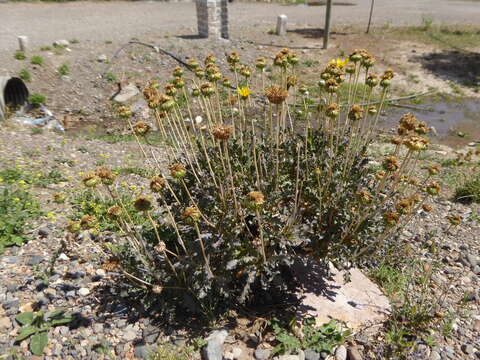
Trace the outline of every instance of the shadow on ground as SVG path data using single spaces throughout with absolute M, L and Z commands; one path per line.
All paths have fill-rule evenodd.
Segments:
M 421 63 L 424 68 L 430 71 L 435 75 L 444 79 L 466 86 L 480 86 L 480 54 L 476 52 L 453 50 L 447 50 L 442 52 L 436 52 L 414 57 L 413 60 Z
M 323 38 L 324 36 L 324 29 L 322 28 L 301 28 L 297 29 L 287 30 L 287 33 L 292 33 L 297 34 L 306 38 L 313 39 Z M 332 31 L 334 32 L 330 32 L 330 36 L 341 35 L 345 35 L 349 34 L 344 32 L 340 32 Z

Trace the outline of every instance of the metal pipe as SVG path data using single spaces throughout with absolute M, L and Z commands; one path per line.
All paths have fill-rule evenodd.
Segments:
M 2 76 L 0 79 L 0 119 L 4 119 L 6 116 L 7 107 L 16 107 L 25 105 L 28 101 L 29 92 L 24 82 L 19 78 L 6 76 Z

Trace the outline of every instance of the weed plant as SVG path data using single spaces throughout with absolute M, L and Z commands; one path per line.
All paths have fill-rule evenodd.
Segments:
M 118 272 L 133 294 L 140 294 L 145 305 L 167 310 L 184 309 L 205 314 L 235 306 L 285 301 L 297 286 L 292 264 L 310 257 L 322 264 L 332 262 L 340 268 L 367 262 L 373 254 L 380 253 L 399 230 L 422 208 L 429 209 L 428 201 L 439 193 L 440 186 L 430 179 L 439 169 L 431 166 L 420 179 L 412 175 L 422 152 L 428 147 L 427 126 L 408 113 L 400 119 L 397 136 L 392 137 L 395 151 L 382 159 L 381 168 L 372 166 L 367 150 L 376 135 L 376 127 L 395 74 L 389 69 L 380 76 L 371 73 L 376 60 L 364 50 L 356 50 L 346 59 L 334 59 L 319 71 L 318 89 L 313 97 L 297 77 L 300 60 L 291 50 L 283 49 L 273 60 L 271 77 L 266 76 L 267 59 L 259 58 L 253 66 L 244 64 L 235 52 L 225 58 L 232 78 L 223 76 L 220 62 L 211 55 L 201 64 L 192 58 L 189 62 L 192 77 L 179 67 L 174 69 L 172 80 L 162 87 L 156 82 L 149 82 L 143 93 L 155 119 L 155 125 L 167 145 L 159 149 L 147 141 L 153 125 L 142 121 L 134 123 L 129 106 L 119 106 L 118 113 L 128 124 L 145 159 L 145 167 L 157 174 L 150 179 L 149 190 L 138 196 L 129 205 L 122 200 L 114 172 L 103 167 L 84 175 L 83 184 L 104 197 L 110 197 L 115 204 L 106 213 L 121 229 L 121 236 L 101 245 L 106 258 L 105 268 Z M 131 204 L 150 226 L 138 227 L 127 209 Z M 92 221 L 70 223 L 71 231 L 90 227 Z M 168 169 L 162 164 L 168 160 Z

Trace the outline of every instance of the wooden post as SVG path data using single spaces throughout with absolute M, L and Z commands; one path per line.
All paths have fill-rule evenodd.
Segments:
M 327 0 L 326 7 L 326 12 L 325 25 L 324 34 L 323 49 L 327 49 L 328 45 L 330 30 L 331 9 L 332 5 L 332 0 Z
M 370 30 L 370 28 L 373 12 L 375 0 L 371 0 L 371 5 L 369 19 L 367 28 L 366 33 L 368 34 Z

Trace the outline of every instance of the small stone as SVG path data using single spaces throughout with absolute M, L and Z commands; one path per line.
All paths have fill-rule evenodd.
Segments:
M 26 264 L 29 265 L 37 265 L 44 261 L 44 257 L 42 256 L 37 255 L 33 255 L 27 260 Z
M 271 353 L 271 350 L 269 349 L 256 349 L 254 353 L 255 359 L 260 360 L 265 360 L 269 358 Z
M 0 318 L 0 330 L 8 331 L 11 327 L 12 325 L 10 319 L 7 317 L 4 317 Z
M 208 336 L 207 341 L 207 345 L 203 349 L 203 354 L 206 360 L 222 360 L 223 350 L 223 346 L 224 342 L 228 335 L 228 332 L 225 330 L 215 330 Z
M 282 355 L 278 357 L 278 360 L 299 360 L 299 356 L 297 355 Z
M 28 302 L 19 307 L 20 312 L 32 312 L 33 310 L 33 302 Z
M 70 44 L 68 40 L 62 39 L 60 40 L 58 40 L 53 43 L 54 47 L 55 46 L 67 47 Z
M 430 356 L 429 360 L 441 360 L 441 357 L 439 353 L 435 350 L 433 350 L 430 355 Z
M 106 275 L 106 271 L 102 269 L 97 269 L 95 272 L 96 275 L 102 277 Z
M 145 360 L 150 358 L 151 353 L 155 351 L 155 346 L 141 345 L 136 347 L 135 346 L 134 356 L 137 358 L 141 359 L 145 359 Z
M 466 354 L 472 354 L 474 351 L 474 349 L 472 345 L 468 344 L 463 344 L 461 347 L 462 351 Z
M 305 360 L 320 360 L 320 354 L 317 352 L 311 349 L 308 349 L 304 351 L 305 355 Z
M 347 350 L 349 360 L 361 360 L 363 359 L 357 347 L 353 346 L 349 346 Z
M 99 55 L 97 58 L 97 61 L 100 62 L 106 62 L 107 60 L 107 56 L 105 54 L 101 54 L 103 55 Z
M 128 342 L 131 341 L 135 340 L 137 335 L 136 336 L 136 331 L 131 328 L 126 328 L 124 331 L 123 336 L 122 336 L 124 340 Z
M 138 89 L 134 84 L 131 83 L 126 86 L 122 88 L 120 92 L 113 98 L 113 100 L 119 103 L 124 103 L 136 96 L 141 92 Z
M 48 229 L 44 228 L 40 228 L 38 231 L 38 236 L 39 234 L 40 238 L 44 238 L 48 237 L 49 234 Z
M 335 352 L 335 359 L 338 360 L 346 360 L 347 358 L 347 350 L 345 346 L 341 345 L 339 346 L 338 346 Z
M 0 259 L 1 260 L 6 263 L 13 264 L 18 264 L 21 260 L 21 258 L 17 256 L 6 256 Z
M 90 294 L 90 290 L 86 288 L 81 288 L 78 290 L 78 294 L 81 296 L 86 296 Z
M 63 261 L 67 261 L 71 260 L 69 258 L 66 254 L 62 253 L 61 253 L 58 258 L 58 260 Z

